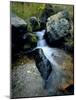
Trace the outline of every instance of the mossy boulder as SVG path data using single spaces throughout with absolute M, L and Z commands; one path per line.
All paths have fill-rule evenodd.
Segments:
M 24 42 L 25 40 L 24 45 L 24 50 L 28 50 L 33 48 L 36 47 L 37 43 L 37 36 L 33 33 L 26 33 L 24 36 Z
M 40 25 L 39 20 L 35 17 L 31 17 L 28 21 L 28 32 L 32 32 L 37 31 L 40 29 Z

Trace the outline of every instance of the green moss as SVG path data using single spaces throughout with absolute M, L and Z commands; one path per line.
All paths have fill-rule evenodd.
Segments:
M 27 36 L 26 41 L 24 47 L 26 49 L 30 49 L 36 47 L 37 43 L 37 39 L 38 39 L 36 35 L 33 33 L 27 33 Z
M 74 41 L 71 39 L 66 39 L 65 44 L 65 45 L 72 46 L 74 45 Z
M 28 32 L 32 32 L 32 28 L 30 22 L 28 22 L 27 26 L 28 24 L 27 28 Z
M 35 34 L 33 33 L 29 33 L 29 42 L 33 42 L 31 43 L 37 42 L 37 38 Z
M 10 4 L 11 10 L 12 11 L 18 15 L 20 17 L 24 19 L 28 19 L 28 17 L 35 16 L 38 18 L 42 13 L 44 10 L 46 6 L 46 4 L 38 3 L 34 3 L 20 2 L 15 2 L 13 0 Z M 53 9 L 55 12 L 56 13 L 60 11 L 65 9 L 66 10 L 69 12 L 71 18 L 73 19 L 74 15 L 73 17 L 73 12 L 74 6 L 73 5 L 69 5 L 55 4 L 49 4 L 52 5 Z
M 37 42 L 37 40 L 36 36 L 32 36 L 32 40 L 31 38 L 32 42 Z
M 10 3 L 11 11 L 12 11 L 22 18 L 25 19 L 27 19 L 29 17 L 34 16 L 38 17 L 42 12 L 45 6 L 45 4 L 39 4 L 33 3 L 19 2 L 12 2 Z
M 39 21 L 35 24 L 31 23 L 28 21 L 27 20 L 28 25 L 27 23 L 27 28 L 28 32 L 31 32 L 32 34 L 32 32 L 40 29 L 40 25 Z

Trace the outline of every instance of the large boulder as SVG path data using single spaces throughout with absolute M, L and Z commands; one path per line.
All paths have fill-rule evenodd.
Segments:
M 50 74 L 51 74 L 52 68 L 50 63 L 46 57 L 45 56 L 42 49 L 36 49 L 34 53 L 34 57 L 35 59 L 36 65 L 41 75 L 44 80 L 47 80 Z
M 59 46 L 59 42 L 61 44 L 64 39 L 64 37 L 68 36 L 69 35 L 70 27 L 70 23 L 69 19 L 68 14 L 66 11 L 62 11 L 48 18 L 48 20 L 46 24 L 46 32 L 45 37 L 47 41 L 50 45 L 57 45 L 58 44 Z
M 12 48 L 13 52 L 17 52 L 16 53 L 20 51 L 23 47 L 23 41 L 24 43 L 23 37 L 24 35 L 27 31 L 27 24 L 24 20 L 17 16 L 13 13 L 11 13 L 11 20 L 10 18 L 11 24 L 11 30 L 12 36 L 11 34 L 12 38 L 11 36 L 12 40 Z

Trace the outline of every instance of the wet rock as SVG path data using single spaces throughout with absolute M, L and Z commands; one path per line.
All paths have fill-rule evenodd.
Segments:
M 41 75 L 44 80 L 47 80 L 50 74 L 51 74 L 52 68 L 50 63 L 46 57 L 45 56 L 42 50 L 43 49 L 36 49 L 35 53 L 34 51 L 34 56 L 36 64 L 37 67 Z
M 58 45 L 60 44 L 61 46 L 61 44 L 64 40 L 64 38 L 68 35 L 69 35 L 70 28 L 70 24 L 68 14 L 66 11 L 62 11 L 48 18 L 48 20 L 46 24 L 46 32 L 45 37 L 47 41 L 49 44 L 54 46 L 55 44 Z

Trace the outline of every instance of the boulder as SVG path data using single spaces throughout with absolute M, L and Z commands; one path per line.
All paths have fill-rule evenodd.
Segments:
M 50 45 L 56 45 L 60 43 L 61 44 L 64 40 L 64 38 L 68 35 L 69 35 L 70 28 L 70 24 L 68 16 L 68 13 L 66 11 L 62 11 L 48 18 L 48 20 L 46 24 L 46 32 L 45 37 L 47 41 Z
M 16 26 L 14 27 L 26 26 L 27 26 L 27 24 L 24 20 L 17 16 L 13 13 L 10 14 L 11 21 L 11 25 Z
M 52 68 L 50 63 L 46 57 L 45 56 L 42 49 L 36 49 L 34 53 L 34 57 L 35 59 L 36 65 L 41 75 L 44 80 L 47 80 L 50 74 L 51 74 Z
M 23 36 L 24 42 L 24 50 L 26 51 L 31 50 L 36 47 L 37 43 L 37 36 L 33 33 L 27 33 Z
M 33 32 L 34 31 L 38 31 L 40 29 L 40 25 L 39 20 L 35 17 L 31 17 L 28 22 L 28 31 Z
M 24 42 L 23 35 L 24 37 L 24 35 L 27 31 L 27 24 L 24 20 L 17 16 L 13 13 L 11 13 L 10 16 L 11 32 L 11 38 L 12 50 L 11 48 L 12 52 L 12 60 L 16 60 L 14 59 L 18 57 L 16 56 L 23 50 Z
M 54 12 L 53 8 L 51 4 L 46 4 L 44 9 L 43 10 L 42 14 L 40 16 L 40 23 L 41 29 L 44 29 L 46 26 L 47 18 L 54 14 Z
M 12 41 L 13 47 L 16 47 L 17 49 L 22 48 L 23 41 L 23 37 L 22 39 L 23 35 L 27 32 L 27 24 L 24 20 L 17 16 L 13 13 L 11 13 L 11 20 L 10 18 L 11 24 L 11 29 L 12 37 Z

